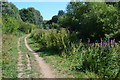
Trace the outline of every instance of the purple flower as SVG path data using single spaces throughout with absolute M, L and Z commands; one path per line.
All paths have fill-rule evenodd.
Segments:
M 90 44 L 90 39 L 88 39 L 88 44 Z
M 107 46 L 105 47 L 108 49 L 111 47 Z
M 107 44 L 107 42 L 104 42 L 103 45 L 106 46 Z
M 102 42 L 101 41 L 100 46 L 102 46 Z
M 107 44 L 110 45 L 110 41 L 107 41 Z

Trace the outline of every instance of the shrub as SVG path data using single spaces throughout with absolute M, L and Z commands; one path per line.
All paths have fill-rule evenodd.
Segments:
M 64 29 L 57 30 L 53 29 L 49 30 L 42 30 L 34 31 L 32 35 L 33 39 L 40 44 L 41 47 L 46 48 L 52 49 L 52 50 L 60 52 L 67 47 L 67 45 L 71 44 L 70 43 L 70 39 L 68 38 L 70 38 L 70 34 L 69 31 L 68 31 Z
M 19 29 L 19 24 L 16 19 L 8 16 L 2 18 L 3 26 L 2 28 L 4 32 L 11 33 L 17 33 L 18 27 Z
M 34 29 L 37 27 L 33 24 L 27 23 L 20 21 L 19 21 L 14 18 L 8 16 L 4 16 L 2 19 L 3 25 L 2 30 L 3 28 L 3 32 L 10 33 L 18 33 L 20 31 L 25 33 L 29 33 Z
M 19 29 L 20 31 L 26 33 L 30 33 L 34 28 L 35 30 L 36 26 L 34 24 L 22 22 L 18 22 L 20 23 Z

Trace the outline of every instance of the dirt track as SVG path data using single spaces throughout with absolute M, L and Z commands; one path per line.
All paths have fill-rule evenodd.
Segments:
M 27 35 L 24 39 L 25 43 L 25 45 L 30 52 L 34 55 L 37 62 L 38 62 L 38 66 L 40 67 L 40 71 L 42 74 L 43 78 L 55 78 L 56 77 L 54 71 L 53 72 L 50 68 L 45 62 L 42 57 L 41 57 L 29 47 L 27 40 L 26 41 L 27 37 L 31 36 L 29 35 L 31 34 Z

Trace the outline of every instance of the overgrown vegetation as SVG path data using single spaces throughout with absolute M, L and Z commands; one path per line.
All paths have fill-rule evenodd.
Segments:
M 37 42 L 41 44 L 38 45 L 40 45 L 42 49 L 46 49 L 47 48 L 52 49 L 56 51 L 56 49 L 59 53 L 60 52 L 64 49 L 70 44 L 70 40 L 69 39 L 70 35 L 69 32 L 64 29 L 59 30 L 61 31 L 57 30 L 53 29 L 54 30 L 40 30 L 33 32 L 34 33 L 30 36 Z
M 2 29 L 4 33 L 7 33 L 18 34 L 22 32 L 25 33 L 29 33 L 34 29 L 37 27 L 33 24 L 27 23 L 20 21 L 19 21 L 12 17 L 5 15 L 7 16 L 3 16 L 2 19 L 2 24 L 3 22 Z
M 46 30 L 42 29 L 43 30 L 37 30 L 32 33 L 31 38 L 39 45 L 37 45 L 40 49 L 41 50 L 49 50 L 53 51 L 58 55 L 65 59 L 69 59 L 67 60 L 71 61 L 71 66 L 70 70 L 84 72 L 84 73 L 89 72 L 93 72 L 93 73 L 98 75 L 100 79 L 101 78 L 119 78 L 120 71 L 120 52 L 119 47 L 120 49 L 119 40 L 120 40 L 119 35 L 119 28 L 120 30 L 119 23 L 119 14 L 118 16 L 119 10 L 119 2 L 114 4 L 107 3 L 103 2 L 99 3 L 98 2 L 94 3 L 86 2 L 85 3 L 79 2 L 70 2 L 67 7 L 67 13 L 66 13 L 60 17 L 54 16 L 53 17 L 55 21 L 54 23 L 56 23 L 60 26 L 64 27 L 65 28 L 55 29 L 50 29 Z M 49 25 L 47 24 L 45 25 L 49 26 L 53 23 L 53 19 L 46 23 L 49 23 Z
M 120 62 L 119 58 L 120 50 L 119 51 L 120 46 L 119 44 L 114 41 L 116 40 L 106 41 L 108 42 L 103 42 L 101 38 L 101 43 L 90 43 L 90 40 L 88 40 L 88 44 L 84 43 L 82 43 L 82 41 L 75 43 L 71 41 L 70 37 L 72 36 L 70 34 L 67 30 L 63 29 L 62 29 L 58 31 L 56 30 L 40 30 L 33 32 L 34 33 L 30 36 L 34 39 L 34 41 L 38 43 L 39 45 L 38 47 L 43 50 L 52 50 L 62 57 L 65 58 L 67 58 L 72 62 L 71 67 L 72 65 L 71 70 L 81 71 L 84 72 L 88 71 L 93 72 L 98 74 L 100 78 L 116 78 L 116 77 L 119 72 Z

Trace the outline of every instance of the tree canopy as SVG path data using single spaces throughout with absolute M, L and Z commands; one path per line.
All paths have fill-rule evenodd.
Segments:
M 58 16 L 62 16 L 66 13 L 62 10 L 59 10 L 58 12 Z
M 64 27 L 70 29 L 68 30 L 79 32 L 80 39 L 81 38 L 92 38 L 97 39 L 101 37 L 105 37 L 106 33 L 108 35 L 115 32 L 119 29 L 120 29 L 119 25 L 118 27 L 118 22 L 119 20 L 120 21 L 119 19 L 118 21 L 118 10 L 119 11 L 116 6 L 105 4 L 107 3 L 101 2 L 102 3 L 94 2 L 95 3 L 89 2 L 84 3 L 80 2 L 70 2 L 67 7 L 67 13 L 59 19 L 59 21 L 60 25 Z
M 5 5 L 2 7 L 2 21 L 3 25 L 2 23 L 2 29 L 4 33 L 15 33 L 16 34 L 20 32 L 29 33 L 36 27 L 34 24 L 27 23 L 27 22 L 23 22 L 23 18 L 23 17 L 20 16 L 18 8 L 13 4 L 11 3 L 5 2 L 1 5 Z M 39 17 L 37 16 L 36 15 L 34 21 L 36 21 L 35 24 L 38 24 L 42 21 L 38 22 L 37 23 L 37 18 L 39 21 Z M 28 19 L 30 19 L 27 21 L 31 21 L 32 19 L 31 20 L 30 16 L 32 17 L 34 16 L 32 16 L 30 14 L 29 18 L 27 18 Z M 40 15 L 39 11 L 36 11 L 36 14 Z M 28 9 L 32 11 L 34 9 L 30 8 Z M 24 18 L 25 20 L 26 18 Z
M 18 20 L 21 20 L 21 17 L 20 17 L 18 8 L 13 4 L 12 3 L 4 2 L 5 3 L 1 4 L 5 6 L 6 4 L 6 7 L 2 7 L 2 15 L 5 16 L 9 16 L 14 18 Z
M 32 8 L 29 8 L 25 9 L 25 8 L 20 10 L 20 14 L 21 18 L 24 22 L 27 22 L 32 23 L 36 25 L 41 26 L 43 19 L 43 18 L 38 10 L 35 9 L 31 7 Z

